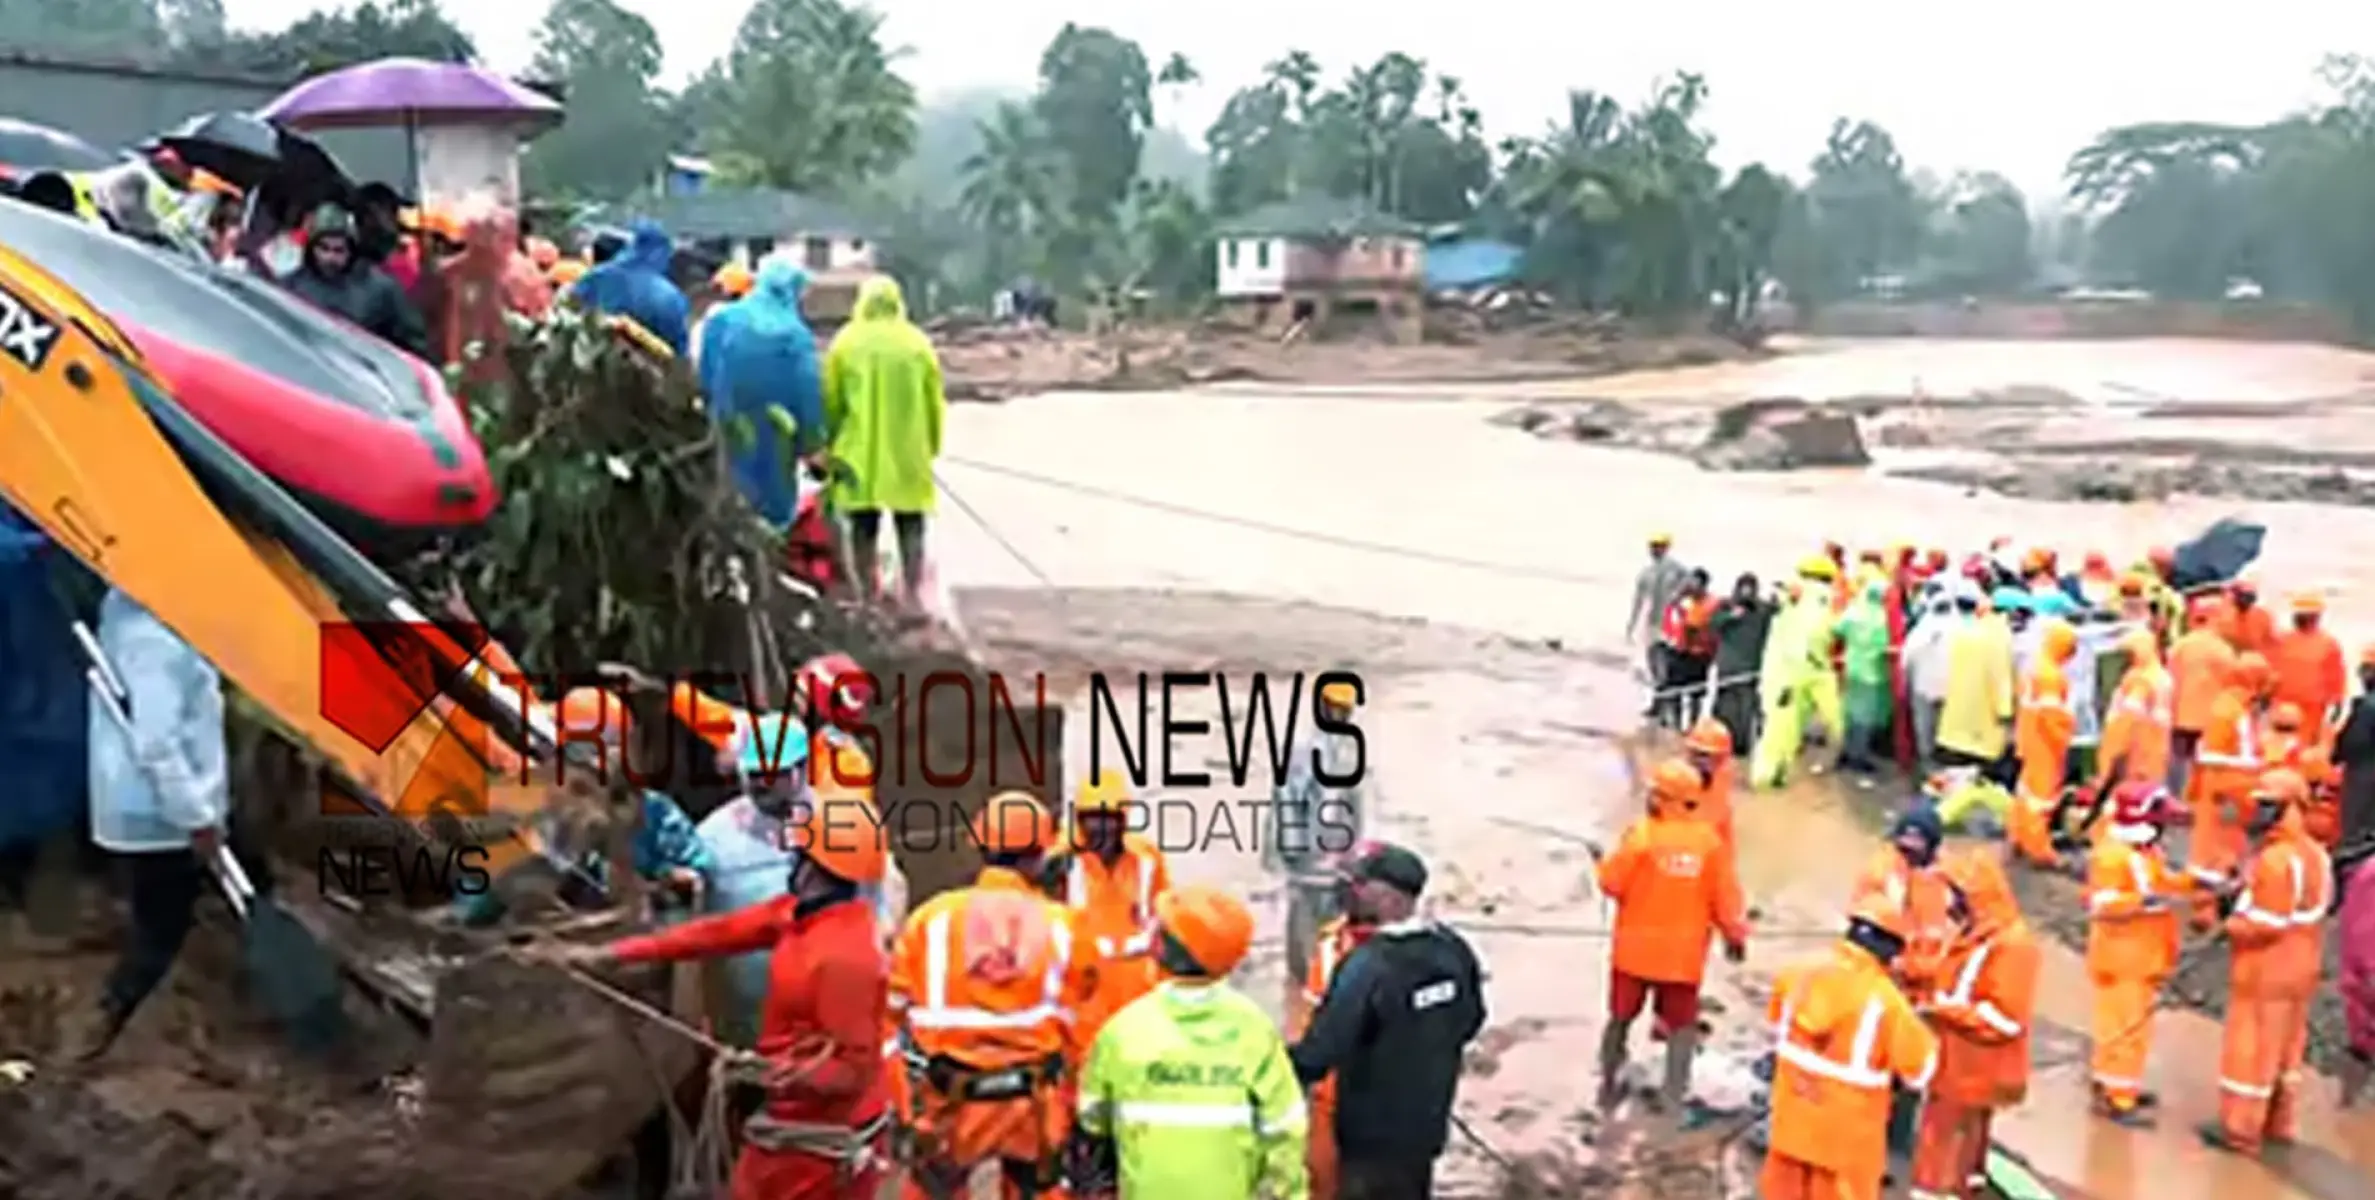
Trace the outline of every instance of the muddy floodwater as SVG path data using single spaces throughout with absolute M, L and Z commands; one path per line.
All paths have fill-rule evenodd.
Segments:
M 2306 588 L 2328 595 L 2332 624 L 2352 646 L 2375 636 L 2375 511 L 2179 497 L 2143 504 L 2055 504 L 1857 470 L 1717 474 L 1672 457 L 1518 436 L 1487 419 L 1522 397 L 1616 396 L 1639 406 L 1713 404 L 1774 395 L 1820 398 L 2052 388 L 2098 408 L 2091 439 L 2143 438 L 2153 431 L 2116 419 L 2122 407 L 2206 405 L 2188 437 L 2282 441 L 2288 403 L 2350 403 L 2375 389 L 2375 358 L 2322 348 L 2198 342 L 1895 342 L 1820 345 L 1771 361 L 1555 384 L 1266 389 L 1254 384 L 1167 395 L 1055 395 L 952 412 L 938 537 L 943 572 L 972 638 L 1009 670 L 1362 669 L 1372 685 L 1363 718 L 1383 831 L 1429 856 L 1440 914 L 1466 928 L 1491 967 L 1492 1022 L 1462 1093 L 1462 1115 L 1486 1146 L 1454 1138 L 1446 1194 L 1483 1196 L 1501 1161 L 1600 1162 L 1603 1172 L 1568 1184 L 1637 1184 L 1657 1194 L 1739 1195 L 1748 1181 L 1664 1154 L 1657 1173 L 1633 1172 L 1658 1124 L 1627 1112 L 1606 1129 L 1588 1112 L 1597 1029 L 1605 1003 L 1605 921 L 1578 838 L 1612 836 L 1635 811 L 1620 744 L 1642 699 L 1622 626 L 1646 534 L 1672 532 L 1679 556 L 1726 581 L 1742 570 L 1772 576 L 1825 541 L 1972 548 L 1998 535 L 2130 557 L 2238 512 L 2271 529 L 2258 576 L 2271 597 Z M 2086 1118 L 2086 985 L 2077 955 L 2050 946 L 2032 1098 L 1999 1124 L 2002 1138 L 2063 1189 L 2101 1200 L 2264 1200 L 2375 1195 L 2375 1121 L 2335 1115 L 2331 1080 L 2312 1081 L 2303 1144 L 2280 1162 L 2246 1163 L 2201 1151 L 2190 1132 L 2216 1105 L 2217 1024 L 2176 1011 L 2160 1017 L 2152 1079 L 2167 1108 L 2159 1133 L 2121 1131 Z M 1816 780 L 1741 805 L 1742 868 L 1761 917 L 1746 967 L 1712 966 L 1716 1063 L 1760 1044 L 1761 979 L 1790 958 L 1820 951 L 1890 795 Z M 1177 874 L 1246 888 L 1268 923 L 1253 984 L 1268 1000 L 1278 992 L 1278 903 L 1243 839 L 1174 848 Z M 1086 766 L 1085 722 L 1073 721 L 1072 769 Z

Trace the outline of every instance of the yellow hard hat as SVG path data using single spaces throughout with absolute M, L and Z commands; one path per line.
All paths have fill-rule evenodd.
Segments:
M 1356 707 L 1359 699 L 1357 686 L 1349 681 L 1336 681 L 1324 685 L 1319 689 L 1318 698 L 1324 703 L 1348 709 Z
M 1833 582 L 1837 577 L 1837 565 L 1828 557 L 1820 555 L 1812 555 L 1801 561 L 1798 567 L 1798 574 L 1806 578 Z
M 1119 772 L 1108 768 L 1099 771 L 1092 777 L 1082 782 L 1075 795 L 1074 808 L 1077 813 L 1121 812 L 1129 801 L 1129 786 L 1127 778 Z

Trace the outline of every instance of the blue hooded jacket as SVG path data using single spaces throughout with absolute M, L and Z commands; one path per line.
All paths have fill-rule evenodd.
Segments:
M 771 256 L 762 262 L 752 293 L 713 315 L 705 326 L 700 370 L 711 416 L 726 433 L 730 461 L 740 492 L 771 525 L 781 529 L 793 520 L 797 502 L 797 485 L 791 459 L 826 444 L 819 359 L 814 336 L 801 313 L 800 302 L 808 282 L 807 274 L 788 258 Z M 796 425 L 796 444 L 789 444 L 773 409 L 779 409 Z M 732 427 L 746 423 L 751 435 L 746 440 Z
M 648 219 L 638 219 L 630 225 L 631 242 L 618 256 L 587 271 L 568 293 L 593 311 L 624 316 L 636 321 L 681 357 L 688 353 L 689 304 L 682 292 L 667 278 L 674 247 L 662 226 Z

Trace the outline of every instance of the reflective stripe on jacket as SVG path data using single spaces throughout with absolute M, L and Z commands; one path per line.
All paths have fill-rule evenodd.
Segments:
M 1224 984 L 1189 985 L 1171 980 L 1117 1013 L 1096 1042 L 1079 1080 L 1079 1118 L 1082 1130 L 1116 1143 L 1121 1194 L 1175 1200 L 1250 1200 L 1261 1195 L 1303 1200 L 1308 1189 L 1305 1158 L 1308 1120 L 1300 1087 L 1276 1026 L 1254 1001 Z

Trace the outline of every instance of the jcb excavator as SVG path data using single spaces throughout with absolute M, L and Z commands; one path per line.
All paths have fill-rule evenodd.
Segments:
M 585 802 L 599 770 L 568 771 L 570 790 L 545 786 L 564 772 L 489 771 L 489 738 L 526 762 L 553 764 L 562 751 L 548 717 L 518 696 L 483 683 L 495 674 L 459 636 L 438 630 L 397 585 L 294 498 L 199 422 L 159 383 L 130 339 L 86 299 L 15 249 L 0 244 L 0 496 L 106 582 L 138 600 L 207 657 L 288 736 L 326 761 L 344 795 L 394 821 L 418 821 L 484 814 L 469 840 L 487 849 L 493 875 L 513 880 L 570 855 L 539 831 L 578 825 L 546 818 Z M 409 927 L 347 933 L 381 939 L 352 953 L 349 970 L 375 972 L 381 989 L 429 1023 L 424 1129 L 498 1184 L 488 1195 L 533 1197 L 562 1191 L 629 1133 L 690 1059 L 655 1030 L 632 1031 L 645 1060 L 621 1052 L 626 1023 L 615 1009 L 548 973 L 527 969 L 456 931 Z M 360 680 L 375 680 L 410 719 L 382 746 L 368 743 L 331 714 Z M 367 636 L 326 636 L 324 630 L 352 628 Z

